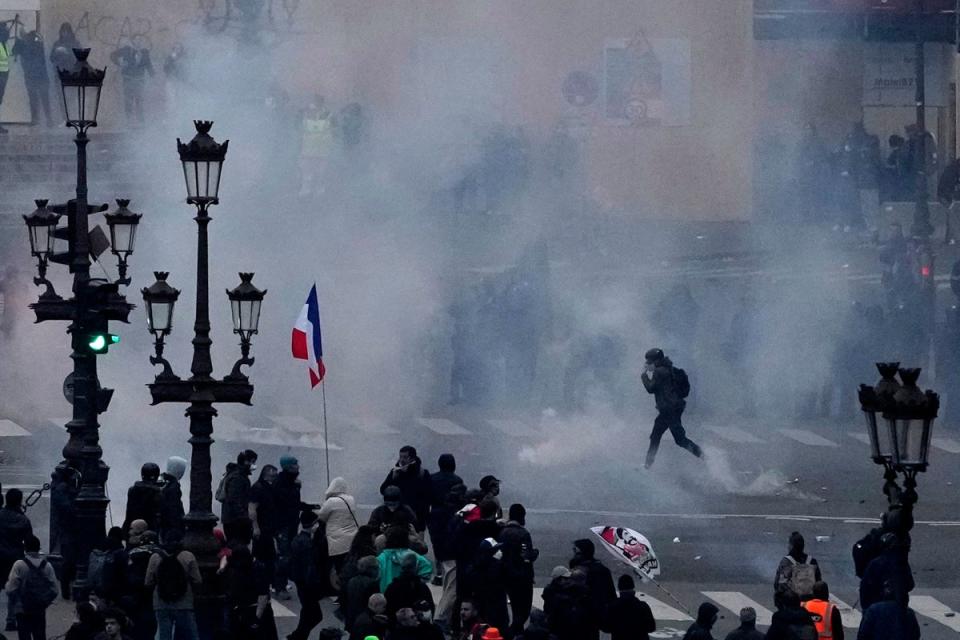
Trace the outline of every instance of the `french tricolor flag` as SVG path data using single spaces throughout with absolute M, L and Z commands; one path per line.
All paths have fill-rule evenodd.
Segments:
M 325 369 L 322 358 L 322 344 L 320 319 L 316 285 L 314 284 L 303 307 L 292 331 L 292 354 L 294 358 L 308 361 L 309 375 L 312 389 L 316 387 L 323 379 L 325 375 Z

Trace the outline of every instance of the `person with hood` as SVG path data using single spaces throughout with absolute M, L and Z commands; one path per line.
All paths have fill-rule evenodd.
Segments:
M 884 582 L 882 599 L 863 609 L 863 617 L 858 631 L 857 640 L 918 640 L 921 636 L 917 619 L 913 610 L 909 606 L 909 594 L 905 592 L 893 581 Z
M 178 529 L 168 531 L 166 539 L 162 541 L 162 546 L 150 557 L 145 578 L 145 586 L 154 587 L 153 606 L 156 616 L 158 629 L 156 640 L 173 640 L 175 633 L 178 640 L 199 640 L 194 607 L 194 592 L 201 585 L 202 581 L 197 560 L 193 553 L 183 548 L 182 541 L 182 534 Z
M 443 561 L 439 555 L 439 549 L 444 543 L 441 539 L 445 537 L 448 522 L 450 517 L 448 496 L 455 485 L 463 485 L 463 479 L 456 473 L 456 460 L 452 453 L 444 453 L 438 457 L 438 471 L 430 475 L 431 487 L 431 502 L 427 525 L 432 545 L 434 549 L 436 574 L 434 578 L 434 585 L 438 586 L 442 585 L 443 567 Z
M 60 25 L 58 37 L 51 48 L 49 56 L 51 63 L 55 70 L 64 69 L 72 69 L 76 61 L 73 50 L 82 48 L 81 44 L 78 40 L 74 32 L 72 25 L 68 22 L 64 22 Z
M 312 631 L 323 619 L 322 609 L 320 603 L 329 591 L 329 571 L 326 544 L 326 538 L 317 515 L 311 511 L 304 511 L 300 517 L 301 530 L 291 542 L 290 559 L 290 575 L 296 587 L 297 596 L 301 605 L 300 615 L 296 629 L 288 636 L 288 640 L 306 640 Z
M 54 126 L 51 114 L 49 91 L 49 77 L 46 56 L 42 37 L 37 30 L 32 30 L 23 37 L 17 39 L 13 49 L 13 55 L 19 59 L 22 67 L 28 96 L 32 126 L 39 124 L 41 108 L 45 117 L 45 123 L 48 128 Z
M 309 504 L 302 501 L 299 463 L 297 457 L 287 454 L 280 457 L 280 471 L 274 486 L 278 524 L 277 536 L 278 566 L 275 586 L 278 599 L 289 599 L 286 589 L 289 574 L 290 543 L 298 533 L 301 513 L 319 508 L 319 505 Z
M 512 504 L 508 511 L 508 521 L 502 528 L 498 539 L 502 546 L 504 575 L 511 611 L 511 621 L 508 634 L 515 636 L 522 631 L 532 609 L 534 581 L 534 563 L 539 556 L 539 551 L 534 547 L 531 536 L 525 525 L 526 510 L 522 504 Z
M 370 515 L 368 525 L 372 527 L 379 533 L 383 533 L 387 530 L 396 526 L 407 528 L 411 527 L 416 528 L 417 516 L 411 507 L 402 502 L 402 493 L 399 487 L 390 485 L 382 489 L 383 504 L 375 508 Z
M 801 606 L 800 597 L 792 591 L 787 591 L 781 598 L 781 607 L 773 615 L 771 625 L 764 637 L 768 640 L 816 640 L 819 636 L 813 619 L 809 612 Z
M 672 362 L 661 349 L 655 348 L 647 351 L 645 355 L 645 370 L 641 377 L 642 384 L 648 393 L 654 395 L 656 408 L 658 412 L 650 438 L 650 443 L 646 458 L 645 468 L 649 469 L 654 462 L 662 437 L 667 430 L 671 432 L 676 444 L 699 458 L 703 455 L 699 446 L 687 437 L 681 419 L 690 390 L 689 381 L 683 370 L 675 367 Z
M 170 456 L 166 463 L 166 471 L 162 475 L 163 485 L 161 491 L 159 518 L 159 534 L 161 543 L 165 544 L 167 539 L 176 532 L 178 538 L 182 539 L 184 532 L 184 511 L 180 481 L 185 474 L 188 464 L 184 458 L 177 456 Z
M 683 640 L 714 640 L 711 631 L 718 618 L 719 609 L 713 603 L 705 602 L 699 606 L 697 617 L 695 621 L 688 629 L 683 637 Z
M 401 447 L 396 465 L 389 473 L 380 487 L 381 495 L 385 495 L 386 489 L 391 486 L 399 487 L 401 496 L 401 502 L 411 508 L 416 516 L 415 528 L 420 534 L 425 530 L 433 494 L 430 472 L 423 468 L 415 447 L 408 445 Z
M 350 578 L 348 582 L 342 585 L 344 595 L 341 600 L 344 626 L 348 631 L 352 629 L 355 619 L 366 609 L 370 596 L 376 593 L 380 593 L 380 583 L 379 564 L 376 555 L 362 557 L 357 564 L 357 574 Z
M 756 629 L 756 610 L 752 607 L 745 607 L 740 610 L 739 614 L 740 626 L 736 629 L 732 631 L 726 636 L 725 640 L 764 640 L 764 634 Z
M 15 488 L 10 488 L 6 493 L 4 504 L 0 511 L 0 576 L 9 576 L 11 569 L 16 561 L 24 558 L 24 546 L 27 539 L 33 535 L 32 525 L 23 511 L 22 505 L 23 497 L 22 490 Z M 15 616 L 16 598 L 15 594 L 7 593 L 8 601 L 6 625 L 6 631 L 13 631 L 17 629 Z
M 387 602 L 383 594 L 375 593 L 368 598 L 366 609 L 356 617 L 350 630 L 349 640 L 366 640 L 371 636 L 378 638 L 385 638 L 387 632 L 389 620 L 387 614 Z
M 449 626 L 451 617 L 455 615 L 457 573 L 456 562 L 456 550 L 454 546 L 456 529 L 464 524 L 458 513 L 465 503 L 466 486 L 461 483 L 453 486 L 447 495 L 444 507 L 433 507 L 430 516 L 429 531 L 434 554 L 439 567 L 440 583 L 442 590 L 435 614 L 435 621 L 442 626 Z M 435 575 L 433 584 L 437 586 L 437 576 Z
M 348 488 L 345 480 L 341 477 L 336 477 L 330 483 L 325 494 L 325 499 L 318 513 L 319 519 L 325 523 L 329 554 L 332 565 L 338 571 L 343 565 L 350 549 L 351 543 L 359 528 L 359 524 L 356 515 L 356 506 L 354 497 L 348 493 Z
M 529 622 L 521 634 L 514 636 L 514 640 L 556 640 L 556 637 L 550 633 L 545 613 L 539 609 L 532 609 Z
M 248 516 L 251 521 L 253 540 L 252 551 L 257 562 L 262 563 L 267 576 L 274 584 L 277 561 L 276 536 L 278 525 L 274 488 L 278 475 L 278 470 L 274 465 L 266 464 L 262 469 L 258 479 L 252 486 L 250 492 L 250 501 L 248 507 Z
M 418 566 L 417 554 L 409 551 L 400 557 L 400 572 L 387 587 L 383 592 L 388 604 L 387 611 L 390 618 L 395 619 L 396 612 L 400 609 L 406 607 L 412 608 L 421 602 L 429 602 L 431 611 L 435 610 L 434 601 L 432 594 L 426 582 L 417 574 Z
M 649 605 L 636 597 L 635 583 L 631 575 L 621 575 L 617 582 L 619 598 L 607 606 L 601 626 L 602 630 L 611 634 L 611 640 L 649 640 L 649 634 L 656 630 L 656 623 Z
M 795 594 L 803 601 L 813 597 L 813 585 L 822 578 L 819 566 L 816 560 L 808 556 L 805 552 L 805 540 L 799 532 L 793 531 L 789 538 L 788 554 L 780 561 L 776 574 L 775 581 L 774 604 L 780 609 L 784 594 L 791 592 Z
M 572 572 L 578 570 L 582 571 L 585 577 L 587 589 L 589 595 L 592 629 L 598 629 L 608 606 L 618 598 L 611 572 L 608 568 L 595 558 L 595 545 L 590 539 L 579 539 L 574 542 L 574 554 L 569 563 Z M 597 634 L 591 632 L 591 638 Z
M 252 521 L 249 515 L 251 484 L 249 479 L 254 469 L 255 457 L 245 451 L 238 454 L 236 465 L 229 470 L 223 481 L 223 497 L 221 515 L 224 532 L 231 547 L 249 544 L 253 533 Z
M 17 628 L 20 640 L 46 640 L 46 610 L 56 599 L 58 593 L 57 578 L 53 568 L 40 553 L 40 540 L 31 533 L 24 542 L 25 556 L 14 563 L 5 585 L 5 590 L 8 594 L 15 595 Z M 28 578 L 33 573 L 39 573 L 43 579 L 39 580 Z
M 912 591 L 915 585 L 907 555 L 908 551 L 908 544 L 902 543 L 896 533 L 888 532 L 881 535 L 880 544 L 882 550 L 878 556 L 869 562 L 863 574 L 859 589 L 859 597 L 862 610 L 866 611 L 871 605 L 884 599 L 884 593 L 888 583 L 899 592 L 896 597 L 900 598 L 900 592 L 907 594 Z
M 428 582 L 432 576 L 433 567 L 429 559 L 409 549 L 409 538 L 407 530 L 401 527 L 393 527 L 386 532 L 386 547 L 377 557 L 380 570 L 380 591 L 384 592 L 397 576 L 401 574 L 402 558 L 408 554 L 413 554 L 416 562 L 415 572 L 423 582 Z
M 148 462 L 141 466 L 141 479 L 128 489 L 126 508 L 126 513 L 123 525 L 123 531 L 129 531 L 133 520 L 144 520 L 147 524 L 147 530 L 158 531 L 162 484 L 159 482 L 160 472 L 159 464 Z

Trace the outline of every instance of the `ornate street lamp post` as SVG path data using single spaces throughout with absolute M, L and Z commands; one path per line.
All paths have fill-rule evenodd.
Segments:
M 900 368 L 898 362 L 876 363 L 882 379 L 873 387 L 861 384 L 859 394 L 862 409 L 865 415 L 871 447 L 872 458 L 875 463 L 884 467 L 884 493 L 888 499 L 888 512 L 885 523 L 905 543 L 913 526 L 913 509 L 918 499 L 916 475 L 927 470 L 930 439 L 939 408 L 939 396 L 931 390 L 921 391 L 917 385 L 920 369 Z M 898 483 L 898 473 L 904 475 L 903 488 Z M 899 372 L 902 384 L 894 378 Z
M 149 386 L 154 404 L 174 402 L 189 404 L 185 415 L 189 416 L 191 453 L 189 512 L 185 517 L 186 532 L 183 545 L 195 553 L 204 576 L 204 589 L 200 595 L 201 605 L 215 610 L 217 599 L 223 599 L 216 578 L 218 544 L 212 530 L 218 520 L 212 510 L 213 489 L 210 448 L 213 443 L 213 418 L 218 414 L 213 403 L 250 403 L 254 389 L 247 376 L 240 371 L 241 366 L 254 364 L 249 356 L 250 340 L 258 330 L 261 303 L 265 293 L 252 284 L 253 273 L 240 273 L 241 284 L 228 293 L 234 320 L 234 330 L 241 335 L 241 357 L 234 366 L 231 373 L 220 380 L 213 377 L 210 334 L 208 241 L 209 207 L 219 203 L 218 194 L 221 171 L 229 142 L 219 144 L 209 134 L 213 122 L 195 121 L 197 135 L 186 145 L 178 139 L 178 148 L 186 182 L 188 203 L 196 206 L 198 233 L 196 300 L 191 377 L 184 381 L 175 375 L 170 364 L 163 356 L 164 338 L 171 333 L 174 305 L 180 292 L 168 285 L 166 272 L 156 272 L 157 282 L 142 291 L 147 310 L 148 328 L 155 338 L 156 355 L 151 358 L 151 364 L 163 366 L 163 370 Z
M 70 322 L 73 370 L 63 385 L 73 408 L 72 419 L 65 425 L 70 437 L 63 451 L 64 461 L 57 467 L 80 480 L 79 490 L 73 502 L 76 523 L 71 523 L 70 548 L 49 550 L 77 560 L 75 565 L 61 568 L 69 575 L 75 570 L 74 594 L 78 599 L 86 597 L 86 572 L 89 552 L 104 539 L 107 499 L 105 489 L 109 469 L 103 461 L 99 438 L 98 415 L 107 409 L 113 390 L 101 388 L 97 374 L 97 357 L 120 339 L 107 332 L 111 320 L 126 322 L 132 307 L 118 291 L 120 285 L 130 284 L 125 275 L 127 258 L 133 253 L 135 233 L 140 218 L 138 214 L 108 216 L 114 252 L 120 260 L 120 278 L 115 282 L 90 276 L 91 248 L 88 215 L 106 210 L 107 205 L 90 206 L 88 202 L 86 157 L 87 129 L 97 126 L 97 114 L 105 70 L 92 68 L 87 61 L 90 49 L 74 49 L 76 61 L 72 69 L 58 69 L 67 125 L 75 129 L 77 154 L 76 198 L 65 204 L 47 207 L 47 200 L 36 200 L 37 210 L 24 217 L 28 229 L 32 255 L 38 259 L 38 276 L 34 281 L 46 289 L 32 305 L 38 322 L 54 320 Z M 67 265 L 73 276 L 72 297 L 66 300 L 57 294 L 47 276 L 48 262 Z M 67 240 L 67 252 L 54 254 L 54 239 Z M 51 526 L 63 526 L 66 521 L 62 514 L 51 513 Z M 61 218 L 66 218 L 67 226 L 58 227 Z

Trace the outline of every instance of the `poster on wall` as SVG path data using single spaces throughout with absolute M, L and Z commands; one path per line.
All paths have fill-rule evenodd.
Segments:
M 915 45 L 911 43 L 870 43 L 864 46 L 863 106 L 910 107 L 915 106 Z M 924 91 L 926 104 L 931 107 L 946 107 L 949 103 L 949 91 L 952 54 L 949 45 L 928 44 L 925 48 L 925 70 Z
M 647 38 L 641 29 L 633 38 L 607 40 L 604 49 L 604 115 L 607 120 L 631 126 L 681 126 L 689 124 L 691 93 L 691 54 L 688 40 L 675 38 Z

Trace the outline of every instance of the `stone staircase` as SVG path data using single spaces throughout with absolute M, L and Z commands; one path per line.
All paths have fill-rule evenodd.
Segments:
M 76 152 L 72 131 L 64 128 L 63 132 L 38 131 L 14 132 L 0 137 L 0 228 L 5 229 L 22 225 L 21 215 L 33 210 L 33 199 L 46 197 L 53 202 L 62 202 L 74 196 L 76 181 Z M 99 200 L 143 192 L 147 182 L 145 176 L 149 175 L 146 162 L 139 158 L 128 135 L 121 132 L 93 132 L 88 149 L 88 183 L 91 196 Z

